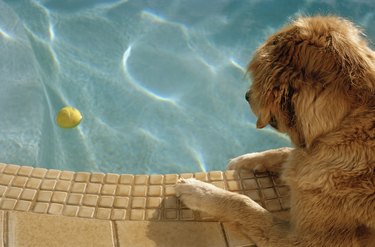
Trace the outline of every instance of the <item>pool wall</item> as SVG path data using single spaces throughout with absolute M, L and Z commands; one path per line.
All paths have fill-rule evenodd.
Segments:
M 253 246 L 252 242 L 240 234 L 229 223 L 222 223 L 208 215 L 188 209 L 178 201 L 175 195 L 174 186 L 179 178 L 195 178 L 234 192 L 247 195 L 258 202 L 267 209 L 283 217 L 287 217 L 289 206 L 288 189 L 276 175 L 267 173 L 254 173 L 247 171 L 218 171 L 178 174 L 150 175 L 114 174 L 64 171 L 7 164 L 0 164 L 0 246 L 143 246 Z

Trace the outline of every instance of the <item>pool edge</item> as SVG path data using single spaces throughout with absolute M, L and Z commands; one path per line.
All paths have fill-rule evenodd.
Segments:
M 261 173 L 255 174 L 249 171 L 220 171 L 174 174 L 162 174 L 142 175 L 105 173 L 75 172 L 7 164 L 0 164 L 0 192 L 1 200 L 0 204 L 2 228 L 2 246 L 24 246 L 25 242 L 29 246 L 41 246 L 46 243 L 50 246 L 59 246 L 64 242 L 74 242 L 76 246 L 89 246 L 93 244 L 97 246 L 175 246 L 185 242 L 188 247 L 193 241 L 195 246 L 253 246 L 252 242 L 238 233 L 227 223 L 220 223 L 210 216 L 188 209 L 177 200 L 174 189 L 174 185 L 179 178 L 188 178 L 193 177 L 202 181 L 208 182 L 224 189 L 250 196 L 268 210 L 282 215 L 287 214 L 289 207 L 289 191 L 276 175 L 268 173 Z M 168 233 L 170 237 L 164 238 L 159 237 Z

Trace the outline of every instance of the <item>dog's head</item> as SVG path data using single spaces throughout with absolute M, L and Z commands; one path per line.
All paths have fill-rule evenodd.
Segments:
M 252 84 L 250 89 L 246 94 L 246 98 L 250 104 L 253 111 L 258 116 L 257 127 L 262 128 L 269 124 L 278 130 L 288 134 L 295 146 L 308 146 L 319 136 L 335 128 L 340 122 L 354 107 L 373 99 L 375 90 L 375 56 L 373 51 L 368 47 L 361 31 L 350 22 L 341 18 L 332 16 L 317 16 L 315 17 L 302 17 L 296 20 L 273 35 L 258 49 L 249 65 L 248 70 L 252 77 Z

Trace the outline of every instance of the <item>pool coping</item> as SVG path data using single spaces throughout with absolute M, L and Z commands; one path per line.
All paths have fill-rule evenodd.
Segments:
M 0 232 L 1 246 L 73 246 L 104 246 L 178 246 L 232 246 L 254 246 L 253 242 L 242 235 L 228 223 L 221 223 L 209 215 L 188 209 L 175 196 L 174 186 L 179 178 L 193 178 L 210 183 L 227 190 L 247 195 L 270 211 L 283 216 L 288 215 L 289 205 L 289 190 L 275 174 L 267 173 L 254 173 L 250 171 L 217 171 L 175 174 L 158 174 L 144 175 L 80 172 L 66 171 L 0 163 L 0 224 L 2 228 Z

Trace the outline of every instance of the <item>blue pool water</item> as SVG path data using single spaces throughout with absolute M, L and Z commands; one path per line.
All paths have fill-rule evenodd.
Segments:
M 269 129 L 255 130 L 255 119 L 244 99 L 244 94 L 250 83 L 244 75 L 245 68 L 254 50 L 270 34 L 296 15 L 303 14 L 337 14 L 349 18 L 362 26 L 370 39 L 375 40 L 375 2 L 371 0 L 352 1 L 336 0 L 319 1 L 315 0 L 272 0 L 102 0 L 0 0 L 0 162 L 79 171 L 94 171 L 124 173 L 168 173 L 223 169 L 230 158 L 249 152 L 290 145 L 287 138 Z M 55 122 L 55 116 L 59 109 L 68 104 L 79 109 L 85 118 L 76 129 L 60 129 Z

